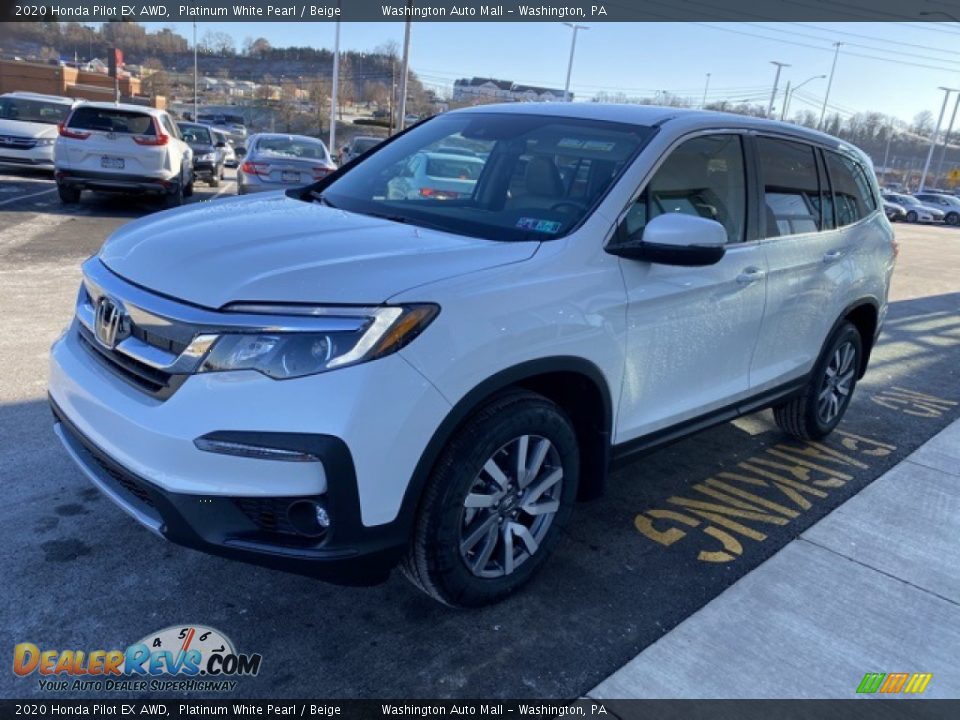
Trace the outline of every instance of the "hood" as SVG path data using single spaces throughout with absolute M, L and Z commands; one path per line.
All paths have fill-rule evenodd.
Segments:
M 58 133 L 57 125 L 53 124 L 41 123 L 7 119 L 0 119 L 0 135 L 12 135 L 24 137 L 39 138 L 56 137 Z
M 118 275 L 147 289 L 212 309 L 237 301 L 378 304 L 401 292 L 434 281 L 528 259 L 536 252 L 539 242 L 500 242 L 459 236 L 347 212 L 290 198 L 281 192 L 204 202 L 130 222 L 109 238 L 99 253 L 103 263 Z

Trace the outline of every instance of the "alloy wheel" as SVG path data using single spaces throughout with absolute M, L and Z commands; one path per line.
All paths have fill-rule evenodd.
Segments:
M 853 343 L 848 340 L 835 349 L 827 366 L 818 399 L 818 419 L 825 424 L 829 424 L 834 421 L 849 401 L 852 391 L 857 367 L 856 358 L 857 352 Z
M 539 549 L 559 509 L 564 477 L 559 452 L 550 440 L 536 435 L 523 435 L 505 444 L 489 458 L 475 478 L 463 502 L 459 541 L 460 556 L 472 574 L 482 578 L 494 578 L 510 575 Z

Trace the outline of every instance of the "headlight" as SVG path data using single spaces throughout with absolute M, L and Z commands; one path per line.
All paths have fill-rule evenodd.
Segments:
M 371 360 L 395 352 L 413 340 L 438 315 L 439 307 L 430 304 L 363 308 L 284 306 L 238 304 L 227 307 L 229 311 L 256 314 L 316 316 L 320 325 L 323 317 L 357 319 L 355 329 L 323 331 L 290 331 L 225 334 L 218 339 L 198 372 L 254 370 L 275 379 L 286 379 L 319 373 Z
M 36 146 L 40 147 L 47 146 L 51 146 L 55 144 L 56 138 L 40 138 L 36 140 Z

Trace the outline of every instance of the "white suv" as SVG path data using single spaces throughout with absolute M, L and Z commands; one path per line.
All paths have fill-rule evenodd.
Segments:
M 58 125 L 66 118 L 76 101 L 71 98 L 24 92 L 12 92 L 0 95 L 0 165 L 35 166 L 52 170 L 54 165 L 53 151 Z
M 78 105 L 60 127 L 60 135 L 55 144 L 55 177 L 61 201 L 66 204 L 78 203 L 82 190 L 88 190 L 159 196 L 168 207 L 179 206 L 193 191 L 192 149 L 182 139 L 176 124 L 165 111 L 140 105 L 89 102 Z
M 85 266 L 74 322 L 52 349 L 50 388 L 58 435 L 86 475 L 125 510 L 161 536 L 208 552 L 348 582 L 376 583 L 398 562 L 415 585 L 447 604 L 478 605 L 499 599 L 526 581 L 549 556 L 577 499 L 602 491 L 610 464 L 713 424 L 769 406 L 786 433 L 820 439 L 840 422 L 884 320 L 896 249 L 868 161 L 858 150 L 829 136 L 766 120 L 668 108 L 582 104 L 521 104 L 473 108 L 434 117 L 376 147 L 363 160 L 308 187 L 175 210 L 121 228 Z M 387 187 L 413 156 L 454 148 L 485 163 L 468 194 L 388 198 Z

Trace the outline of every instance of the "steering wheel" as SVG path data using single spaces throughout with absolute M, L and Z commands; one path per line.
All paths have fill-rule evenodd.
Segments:
M 558 210 L 562 207 L 566 206 L 571 207 L 576 211 L 582 211 L 585 207 L 582 203 L 575 201 L 568 200 L 564 200 L 556 203 L 551 206 L 549 210 Z

